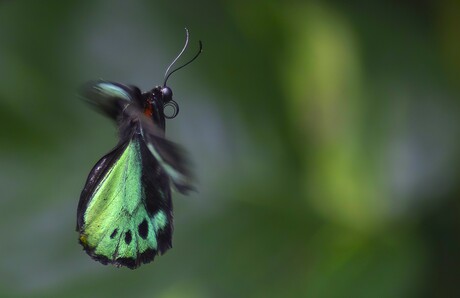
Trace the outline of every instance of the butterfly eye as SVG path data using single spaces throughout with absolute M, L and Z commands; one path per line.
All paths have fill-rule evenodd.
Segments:
M 177 103 L 172 99 L 173 96 L 172 91 L 169 87 L 165 86 L 161 89 L 163 104 L 163 113 L 166 119 L 171 119 L 175 117 L 176 117 L 179 111 L 179 107 Z
M 162 97 L 163 101 L 165 104 L 171 101 L 173 96 L 172 91 L 170 88 L 165 86 L 161 89 Z

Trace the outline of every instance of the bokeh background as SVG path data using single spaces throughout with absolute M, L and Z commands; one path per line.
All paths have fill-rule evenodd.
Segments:
M 0 297 L 111 297 L 115 296 L 171 298 L 192 297 L 458 297 L 460 293 L 460 141 L 460 2 L 455 0 L 387 1 L 261 1 L 180 1 L 0 1 Z M 79 101 L 76 90 L 85 81 L 99 78 L 137 85 L 144 91 L 162 83 L 164 70 L 184 44 L 184 26 L 190 29 L 192 41 L 183 61 L 195 53 L 199 39 L 203 40 L 204 52 L 196 62 L 172 76 L 169 83 L 181 108 L 179 116 L 167 123 L 168 137 L 187 148 L 194 161 L 200 191 L 188 197 L 175 194 L 175 230 L 173 250 L 135 271 L 105 266 L 91 260 L 77 244 L 76 209 L 81 189 L 93 164 L 118 142 L 114 125 Z

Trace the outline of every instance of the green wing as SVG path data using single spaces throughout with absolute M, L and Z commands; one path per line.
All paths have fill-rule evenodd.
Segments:
M 105 264 L 110 263 L 121 266 L 136 268 L 142 263 L 150 262 L 158 252 L 162 253 L 171 247 L 172 217 L 172 211 L 169 179 L 151 156 L 143 140 L 139 134 L 134 134 L 130 140 L 119 146 L 100 160 L 93 169 L 89 176 L 80 201 L 77 228 L 80 232 L 80 242 L 88 253 L 95 259 Z

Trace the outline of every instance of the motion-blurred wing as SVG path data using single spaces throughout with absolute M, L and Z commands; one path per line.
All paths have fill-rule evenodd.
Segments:
M 121 120 L 120 117 L 125 107 L 129 104 L 141 105 L 142 96 L 140 89 L 134 86 L 129 86 L 114 82 L 100 80 L 98 81 L 91 81 L 87 83 L 81 88 L 80 93 L 84 100 L 101 113 L 115 120 Z
M 147 147 L 152 155 L 157 161 L 164 171 L 170 178 L 177 190 L 184 194 L 195 189 L 193 185 L 194 180 L 191 169 L 191 165 L 186 151 L 179 145 L 164 138 L 164 132 L 155 125 L 151 119 L 147 117 L 135 106 L 129 106 L 124 111 L 124 119 L 131 119 L 128 123 L 132 123 L 132 118 L 139 122 L 140 132 L 144 140 Z M 129 128 L 124 129 L 129 130 Z

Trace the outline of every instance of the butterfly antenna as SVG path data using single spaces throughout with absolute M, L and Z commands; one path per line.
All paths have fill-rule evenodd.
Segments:
M 186 42 L 184 47 L 177 58 L 174 60 L 168 68 L 165 74 L 165 78 L 163 86 L 166 86 L 166 83 L 170 76 L 175 72 L 191 63 L 201 54 L 202 50 L 202 43 L 200 39 L 199 44 L 199 50 L 191 60 L 179 67 L 178 67 L 170 72 L 171 73 L 167 74 L 170 68 L 182 54 L 186 48 L 188 43 L 189 38 L 189 34 L 187 29 L 186 28 L 187 36 Z
M 177 56 L 168 67 L 166 71 L 164 77 L 165 75 L 165 84 L 167 79 L 167 74 L 170 69 L 181 56 L 184 52 L 186 49 L 188 45 L 189 39 L 189 32 L 187 28 L 185 28 L 186 34 L 186 40 L 184 46 L 180 52 Z

